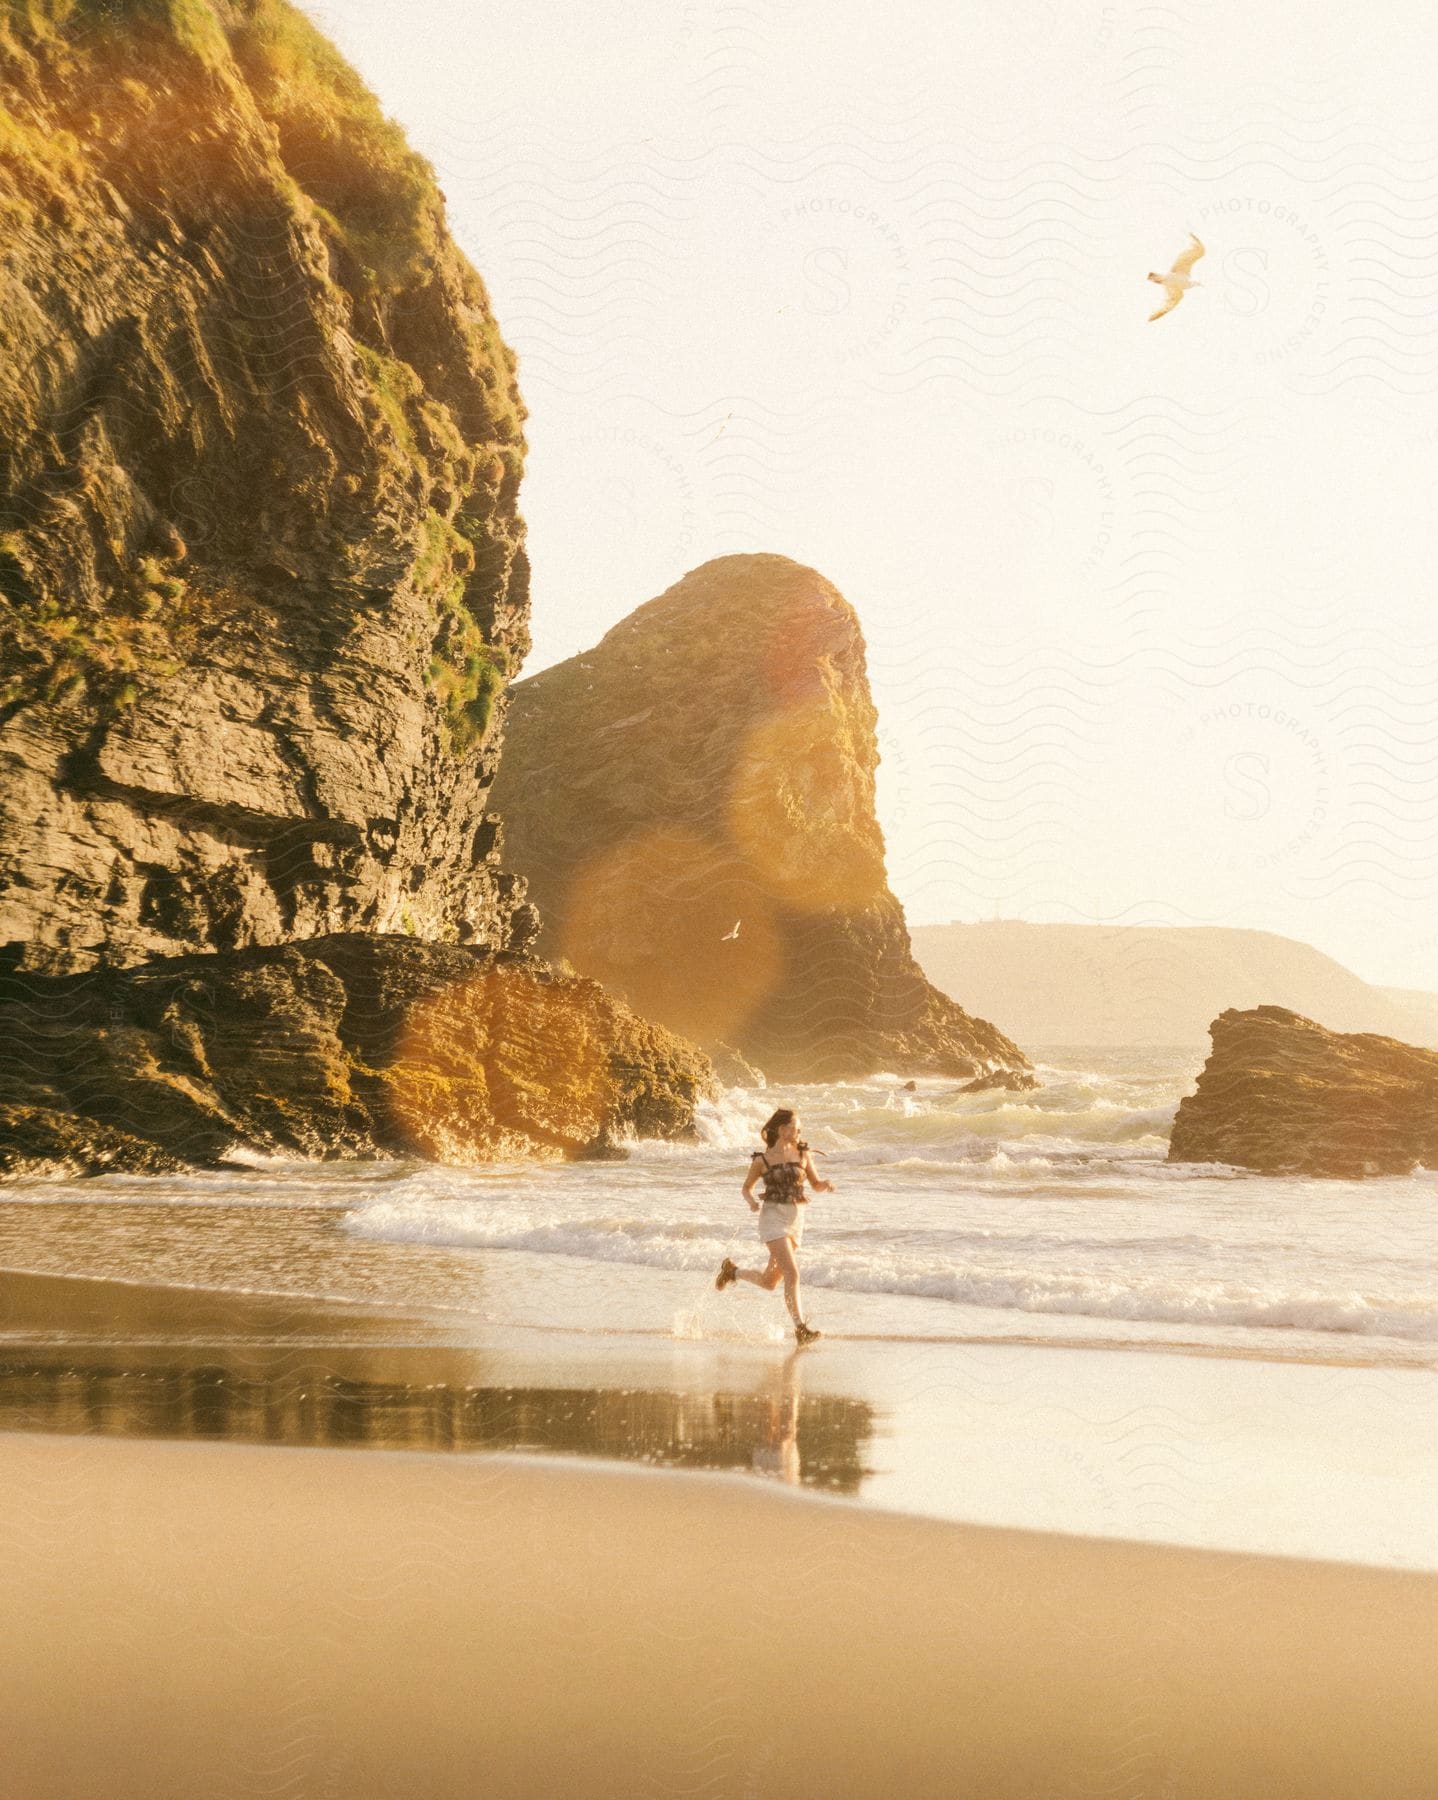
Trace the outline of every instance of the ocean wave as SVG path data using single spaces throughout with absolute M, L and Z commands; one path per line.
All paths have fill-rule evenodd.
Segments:
M 953 1086 L 929 1081 L 913 1095 L 870 1085 L 787 1090 L 782 1102 L 799 1112 L 807 1138 L 819 1148 L 855 1150 L 884 1162 L 918 1153 L 967 1160 L 975 1154 L 974 1142 L 1039 1138 L 1089 1144 L 1124 1144 L 1141 1140 L 1166 1143 L 1179 1097 L 1124 1092 L 1124 1084 L 1110 1084 L 1109 1091 L 1080 1089 L 1072 1082 L 1055 1083 L 1022 1096 L 959 1093 Z M 712 1149 L 742 1149 L 757 1143 L 762 1124 L 779 1101 L 775 1093 L 734 1088 L 697 1108 L 695 1124 L 699 1144 Z M 664 1154 L 645 1146 L 640 1155 Z
M 726 1252 L 756 1264 L 763 1256 L 737 1190 L 762 1124 L 776 1105 L 794 1105 L 838 1192 L 812 1208 L 803 1272 L 808 1285 L 868 1297 L 863 1316 L 902 1325 L 922 1301 L 953 1304 L 957 1330 L 976 1328 L 960 1309 L 1017 1317 L 1042 1314 L 1122 1321 L 1125 1332 L 1160 1337 L 1162 1328 L 1258 1328 L 1281 1351 L 1285 1333 L 1334 1332 L 1431 1342 L 1438 1338 L 1438 1240 L 1427 1177 L 1327 1183 L 1268 1177 L 1224 1165 L 1167 1164 L 1165 1132 L 1192 1069 L 1175 1056 L 1076 1051 L 1072 1066 L 1042 1065 L 1034 1092 L 962 1094 L 954 1078 L 920 1077 L 911 1093 L 895 1078 L 724 1092 L 699 1106 L 692 1142 L 631 1142 L 627 1162 L 528 1162 L 460 1169 L 421 1163 L 273 1164 L 175 1177 L 125 1177 L 6 1188 L 6 1202 L 325 1211 L 325 1251 L 334 1251 L 333 1214 L 371 1293 L 405 1291 L 412 1267 L 436 1267 L 459 1293 L 472 1291 L 466 1253 L 524 1253 L 542 1282 L 546 1258 L 567 1259 L 570 1276 L 599 1264 L 672 1272 L 667 1284 L 712 1294 L 712 1274 Z M 114 1273 L 145 1262 L 142 1235 L 123 1216 L 94 1228 L 115 1238 Z M 8 1260 L 24 1253 L 26 1226 L 18 1209 L 9 1215 Z M 216 1235 L 249 1229 L 238 1215 L 232 1228 L 210 1213 Z M 424 1245 L 448 1254 L 421 1257 L 404 1246 Z M 251 1255 L 239 1270 L 242 1280 L 257 1270 Z
M 732 1088 L 724 1091 L 717 1101 L 700 1101 L 695 1110 L 695 1128 L 701 1144 L 713 1148 L 736 1148 L 747 1147 L 758 1142 L 761 1128 L 777 1104 L 760 1090 Z
M 1198 1279 L 1175 1268 L 1155 1274 L 1121 1267 L 1125 1251 L 1134 1265 L 1160 1254 L 1210 1257 L 1228 1246 L 1200 1235 L 1086 1238 L 970 1232 L 968 1258 L 963 1237 L 948 1233 L 928 1244 L 894 1247 L 891 1228 L 839 1229 L 804 1251 L 803 1279 L 807 1285 L 847 1292 L 938 1300 L 988 1310 L 1120 1319 L 1128 1322 L 1289 1329 L 1438 1341 L 1438 1293 L 1374 1294 L 1342 1285 L 1353 1276 L 1349 1258 L 1335 1258 L 1333 1287 L 1317 1286 L 1312 1271 L 1283 1287 L 1267 1267 L 1279 1245 L 1253 1246 L 1250 1257 L 1264 1262 L 1268 1285 L 1254 1272 L 1236 1270 L 1225 1278 Z M 538 1218 L 527 1212 L 379 1201 L 351 1212 L 341 1228 L 359 1237 L 460 1248 L 528 1252 L 708 1275 L 751 1226 L 728 1230 L 711 1219 L 676 1220 L 615 1214 Z M 1032 1263 L 1060 1255 L 1104 1260 L 1103 1269 L 1036 1269 Z M 976 1267 L 980 1245 L 1005 1253 L 999 1267 Z M 1416 1259 L 1410 1269 L 1420 1277 L 1429 1265 Z M 1294 1240 L 1290 1250 L 1310 1250 Z

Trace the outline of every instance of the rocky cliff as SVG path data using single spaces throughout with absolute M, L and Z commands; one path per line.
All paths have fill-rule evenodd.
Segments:
M 706 563 L 618 624 L 593 648 L 514 687 L 504 758 L 491 801 L 505 820 L 508 859 L 527 880 L 545 922 L 543 946 L 625 996 L 638 1010 L 707 1045 L 733 1047 L 776 1080 L 836 1079 L 885 1069 L 976 1076 L 1002 1071 L 1027 1079 L 1028 1059 L 1004 1034 L 936 992 L 914 962 L 900 905 L 887 888 L 882 835 L 875 815 L 876 723 L 858 618 L 846 600 L 816 572 L 778 555 L 737 555 Z
M 499 336 L 481 280 L 450 241 L 434 179 L 337 54 L 285 0 L 0 0 L 0 1175 L 166 1169 L 220 1161 L 236 1147 L 306 1156 L 418 1155 L 456 1163 L 519 1155 L 605 1154 L 625 1135 L 683 1136 L 714 1074 L 704 1056 L 603 993 L 524 954 L 539 925 L 519 880 L 499 867 L 499 821 L 487 808 L 509 675 L 528 649 L 528 579 L 517 495 L 524 447 L 514 359 Z
M 691 1136 L 695 1101 L 716 1091 L 708 1059 L 667 1032 L 637 1018 L 592 981 L 564 977 L 526 957 L 414 941 L 402 935 L 336 934 L 291 945 L 164 959 L 128 969 L 101 968 L 70 976 L 0 975 L 0 1176 L 166 1171 L 222 1163 L 237 1150 L 305 1157 L 415 1156 L 458 1165 L 511 1157 L 614 1154 L 623 1138 Z
M 1268 1173 L 1345 1177 L 1405 1173 L 1419 1164 L 1438 1168 L 1438 1051 L 1417 1048 L 1380 1035 L 1337 1033 L 1282 1007 L 1265 1005 L 1247 1011 L 1227 1010 L 1212 1023 L 1212 1051 L 1193 1093 L 1180 1103 L 1171 1134 L 1169 1161 L 1224 1162 Z
M 497 860 L 497 825 L 486 811 L 506 679 L 527 649 L 527 567 L 516 503 L 524 444 L 513 358 L 499 336 L 481 280 L 450 241 L 434 179 L 337 54 L 285 0 L 4 0 L 0 20 L 0 965 L 61 971 L 202 947 L 227 948 L 364 928 L 504 947 L 524 943 L 535 922 Z

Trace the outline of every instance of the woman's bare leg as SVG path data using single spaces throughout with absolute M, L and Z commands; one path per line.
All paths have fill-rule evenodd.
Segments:
M 737 1269 L 737 1279 L 748 1281 L 766 1290 L 770 1291 L 779 1286 L 784 1277 L 782 1266 L 776 1253 L 779 1244 L 787 1245 L 787 1239 L 780 1239 L 777 1244 L 772 1241 L 768 1246 L 770 1257 L 768 1265 L 762 1270 Z
M 802 1313 L 800 1309 L 800 1277 L 794 1241 L 786 1236 L 770 1245 L 771 1256 L 777 1265 L 784 1284 L 785 1300 L 792 1319 L 796 1325 L 803 1323 Z

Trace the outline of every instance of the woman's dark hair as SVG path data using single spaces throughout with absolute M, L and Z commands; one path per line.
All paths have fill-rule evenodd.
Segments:
M 794 1121 L 796 1115 L 792 1109 L 782 1108 L 775 1111 L 762 1128 L 762 1135 L 768 1148 L 773 1148 L 777 1142 L 780 1129 Z

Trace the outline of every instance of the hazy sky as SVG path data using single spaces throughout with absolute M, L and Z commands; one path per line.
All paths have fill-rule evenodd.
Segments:
M 815 565 L 860 612 L 881 721 L 880 801 L 892 883 L 914 922 L 983 916 L 1253 926 L 1311 941 L 1378 983 L 1438 987 L 1435 548 L 1438 495 L 1438 149 L 1432 125 L 1438 25 L 1425 6 L 969 4 L 542 0 L 526 8 L 463 0 L 327 0 L 309 7 L 439 171 L 456 235 L 485 277 L 520 366 L 531 452 L 523 495 L 535 570 L 532 671 L 592 643 L 616 620 L 710 555 L 772 549 Z M 1165 269 L 1193 230 L 1207 246 L 1198 289 L 1158 323 L 1148 269 Z

